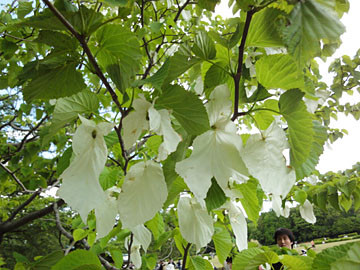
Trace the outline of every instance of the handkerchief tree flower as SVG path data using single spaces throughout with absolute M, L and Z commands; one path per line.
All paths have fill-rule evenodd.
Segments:
M 357 105 L 341 105 L 339 100 L 343 93 L 350 93 L 359 83 L 359 53 L 354 58 L 344 57 L 330 67 L 337 74 L 331 87 L 321 80 L 315 57 L 327 58 L 338 45 L 345 28 L 339 19 L 348 9 L 348 1 L 292 0 L 254 0 L 228 1 L 235 15 L 230 20 L 212 16 L 219 1 L 172 1 L 112 1 L 41 0 L 37 1 L 14 1 L 1 11 L 0 70 L 0 99 L 1 110 L 0 125 L 1 204 L 13 211 L 0 211 L 0 239 L 28 222 L 54 212 L 56 227 L 62 236 L 63 251 L 29 261 L 22 260 L 17 267 L 33 269 L 45 265 L 52 269 L 64 269 L 64 265 L 79 269 L 127 269 L 133 264 L 138 269 L 153 269 L 168 244 L 182 256 L 183 269 L 207 269 L 211 264 L 199 256 L 209 246 L 213 247 L 221 263 L 229 256 L 236 255 L 233 270 L 254 255 L 258 264 L 269 265 L 280 260 L 285 265 L 297 265 L 297 260 L 259 249 L 248 251 L 247 222 L 257 223 L 264 201 L 271 201 L 276 215 L 289 216 L 289 206 L 299 205 L 301 216 L 309 223 L 317 222 L 312 207 L 321 205 L 323 209 L 330 205 L 346 212 L 352 206 L 360 208 L 360 184 L 358 180 L 333 180 L 323 183 L 316 168 L 326 142 L 332 142 L 345 132 L 330 129 L 330 118 L 342 110 L 359 118 Z M 43 209 L 21 216 L 34 199 L 47 202 Z M 68 223 L 61 220 L 66 213 L 70 217 Z M 10 201 L 14 196 L 22 197 L 18 202 Z

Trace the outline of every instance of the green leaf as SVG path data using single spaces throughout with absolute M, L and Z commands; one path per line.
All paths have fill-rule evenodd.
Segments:
M 199 0 L 197 3 L 199 7 L 200 7 L 207 10 L 214 12 L 215 11 L 215 7 L 219 2 L 220 4 L 220 0 Z
M 296 168 L 296 174 L 298 179 L 301 179 L 305 177 L 310 176 L 315 169 L 316 165 L 318 164 L 320 155 L 323 153 L 323 144 L 324 146 L 326 139 L 327 141 L 327 129 L 323 126 L 322 126 L 320 122 L 316 121 L 313 121 L 313 124 L 314 140 L 311 146 L 311 149 L 310 154 L 308 158 L 300 167 Z
M 294 199 L 302 205 L 306 200 L 307 198 L 307 193 L 305 191 L 301 190 L 296 190 L 294 194 Z
M 73 270 L 77 269 L 82 266 L 89 265 L 87 266 L 93 265 L 98 267 L 98 269 L 101 269 L 101 264 L 97 256 L 93 253 L 89 251 L 79 249 L 70 253 L 66 256 L 61 259 L 58 263 L 52 267 L 52 270 L 62 270 L 66 269 L 69 270 Z
M 73 152 L 72 149 L 72 147 L 68 147 L 59 159 L 57 164 L 56 173 L 57 176 L 60 176 L 65 169 L 69 166 L 71 157 Z
M 263 56 L 260 60 L 256 62 L 256 72 L 258 81 L 265 87 L 269 89 L 273 89 L 280 88 L 285 90 L 295 88 L 304 88 L 304 77 L 302 73 L 298 68 L 296 64 L 292 58 L 289 55 L 277 54 L 275 55 L 271 55 Z
M 360 243 L 356 241 L 350 248 L 347 252 L 347 255 L 331 264 L 331 269 L 334 270 L 353 269 L 359 269 L 360 265 Z
M 114 167 L 115 168 L 108 167 L 104 167 L 104 168 L 100 175 L 99 180 L 100 184 L 103 189 L 103 190 L 107 190 L 107 189 L 116 185 L 116 184 L 119 180 L 121 175 L 122 175 L 122 171 L 120 168 Z
M 48 45 L 54 47 L 59 50 L 71 52 L 76 50 L 78 42 L 73 38 L 67 35 L 57 31 L 43 30 L 41 32 L 40 30 L 38 37 L 35 41 L 36 42 L 43 43 Z
M 48 99 L 59 98 L 63 97 L 70 96 L 79 92 L 86 87 L 82 74 L 76 70 L 77 63 L 69 63 L 58 67 L 51 69 L 42 70 L 40 76 L 32 80 L 28 85 L 23 88 L 24 99 L 28 102 L 30 102 L 35 99 Z
M 63 258 L 64 256 L 63 252 L 60 249 L 59 251 L 55 251 L 47 255 L 42 257 L 34 262 L 32 265 L 32 269 L 41 270 L 46 270 L 51 269 L 52 266 L 56 264 L 59 260 Z
M 11 59 L 11 58 L 15 53 L 18 49 L 18 45 L 17 47 L 16 43 L 11 42 L 4 39 L 3 38 L 0 42 L 0 47 L 2 54 L 3 52 L 2 56 L 6 59 Z
M 215 44 L 214 42 L 205 31 L 200 31 L 196 36 L 194 42 L 194 46 L 193 44 L 192 50 L 196 56 L 197 56 L 204 60 L 211 60 L 215 58 L 216 57 L 216 53 Z
M 150 220 L 145 223 L 146 227 L 151 230 L 152 234 L 153 234 L 154 240 L 158 240 L 161 234 L 162 235 L 165 231 L 165 226 L 162 215 L 160 213 L 156 213 L 156 215 Z
M 262 249 L 258 248 L 250 248 L 242 251 L 237 255 L 233 261 L 233 265 L 232 266 L 234 270 L 251 269 L 257 269 L 260 264 L 255 265 L 253 262 L 253 259 L 258 255 L 264 253 L 264 251 Z
M 212 239 L 214 243 L 216 252 L 219 262 L 224 262 L 228 256 L 232 248 L 232 242 L 231 237 L 227 229 L 222 226 L 215 226 L 215 231 L 213 237 L 212 235 Z
M 199 256 L 192 256 L 191 259 L 191 264 L 189 268 L 189 270 L 213 270 L 213 268 L 211 264 L 208 260 L 206 260 Z
M 278 115 L 273 111 L 277 111 L 278 109 L 278 101 L 274 99 L 267 99 L 263 104 L 263 108 L 271 109 L 272 111 L 266 110 L 260 110 L 255 113 L 254 117 L 258 126 L 261 130 L 266 130 L 274 120 L 274 115 Z
M 339 202 L 342 207 L 345 211 L 346 212 L 348 212 L 350 209 L 352 205 L 352 199 L 347 197 L 347 196 L 344 195 L 346 194 L 341 194 Z
M 354 205 L 354 210 L 357 211 L 360 207 L 360 189 L 358 188 L 356 188 L 353 193 Z
M 182 236 L 180 232 L 179 228 L 175 228 L 177 229 L 174 229 L 174 236 L 175 244 L 177 248 L 182 255 L 184 255 L 184 249 L 187 245 L 188 244 L 187 242 Z
M 317 200 L 316 200 L 318 207 L 319 207 L 324 210 L 326 210 L 327 198 L 327 191 L 326 189 L 322 191 L 317 194 Z
M 258 265 L 267 263 L 271 265 L 272 264 L 276 263 L 279 261 L 279 257 L 275 252 L 271 251 L 265 251 L 265 252 L 258 254 L 254 257 L 252 261 L 252 265 Z
M 53 14 L 49 9 L 45 9 L 45 11 L 29 18 L 28 18 L 24 21 L 18 24 L 18 26 L 28 26 L 42 29 L 55 30 L 66 30 L 65 26 L 61 23 L 59 19 L 53 15 Z
M 267 90 L 266 88 L 259 83 L 257 88 L 254 92 L 250 97 L 247 97 L 244 82 L 246 80 L 241 79 L 240 86 L 240 92 L 239 99 L 241 103 L 252 103 L 266 99 L 272 96 Z
M 205 77 L 204 84 L 205 89 L 206 88 L 213 88 L 221 84 L 225 83 L 228 78 L 228 73 L 225 68 L 226 68 L 227 64 L 223 62 L 218 62 L 214 64 L 207 70 Z
M 283 42 L 277 28 L 277 21 L 280 16 L 286 14 L 278 9 L 272 8 L 266 8 L 261 11 L 256 13 L 255 14 L 252 19 L 246 43 L 247 46 L 266 47 L 283 47 Z
M 334 193 L 329 194 L 328 199 L 332 207 L 335 208 L 335 209 L 340 211 L 339 200 L 338 194 L 336 192 Z
M 112 258 L 115 264 L 115 267 L 120 268 L 122 267 L 123 263 L 123 255 L 120 249 L 111 249 L 110 252 Z
M 283 265 L 287 267 L 286 269 L 293 270 L 310 270 L 312 269 L 311 265 L 312 263 L 312 259 L 311 257 L 301 256 L 297 256 L 283 255 L 283 258 L 280 260 Z
M 288 48 L 289 53 L 293 55 L 299 65 L 307 62 L 310 58 L 320 54 L 320 39 L 337 40 L 339 37 L 346 29 L 334 12 L 315 0 L 309 0 L 307 1 L 301 1 L 296 4 L 291 13 L 289 18 L 290 24 L 284 31 L 284 41 Z
M 140 45 L 136 35 L 124 27 L 121 27 L 117 25 L 107 25 L 97 30 L 96 35 L 98 52 L 97 53 L 97 57 L 101 66 L 105 68 L 111 78 L 122 93 L 125 93 L 126 88 L 128 88 L 133 80 L 139 68 L 142 55 L 140 49 Z
M 307 110 L 302 98 L 304 94 L 300 90 L 294 89 L 288 91 L 281 95 L 280 99 L 279 104 L 280 111 L 286 120 L 288 124 L 288 129 L 290 149 L 290 164 L 296 169 L 300 167 L 307 160 L 309 156 L 311 151 L 311 147 L 313 143 L 313 127 L 312 116 Z
M 242 184 L 236 186 L 236 188 L 240 190 L 243 196 L 240 200 L 243 207 L 247 214 L 248 218 L 256 224 L 259 217 L 259 213 L 261 209 L 261 206 L 258 199 L 257 195 L 258 181 L 254 178 L 251 177 L 246 183 Z
M 69 123 L 78 117 L 79 114 L 92 113 L 97 112 L 99 106 L 99 102 L 97 97 L 94 93 L 87 91 L 83 91 L 71 96 L 58 99 L 56 103 L 53 115 L 52 124 L 50 128 L 52 133 L 56 133 L 58 129 Z
M 156 107 L 160 108 L 164 108 L 172 111 L 172 113 L 189 135 L 198 135 L 204 132 L 210 128 L 209 123 L 208 116 L 205 108 L 203 104 L 199 98 L 193 93 L 187 91 L 181 87 L 177 85 L 171 85 L 165 89 L 163 94 L 156 101 Z
M 313 270 L 325 270 L 332 269 L 331 267 L 333 263 L 342 258 L 346 256 L 351 247 L 354 243 L 350 243 L 342 245 L 341 245 L 329 248 L 326 249 L 317 254 L 313 262 L 312 267 Z
M 75 242 L 80 240 L 86 237 L 88 233 L 86 233 L 88 232 L 82 229 L 75 229 L 73 232 L 73 237 Z
M 226 198 L 225 194 L 220 186 L 218 185 L 216 180 L 214 179 L 216 178 L 212 178 L 211 181 L 212 183 L 207 193 L 207 195 L 205 199 L 207 209 L 210 213 L 210 211 L 217 208 L 221 206 L 225 203 L 227 196 Z
M 20 1 L 17 10 L 17 14 L 19 19 L 22 19 L 28 14 L 32 11 L 32 3 L 30 2 Z
M 200 59 L 195 57 L 191 57 L 184 55 L 177 51 L 174 55 L 168 58 L 155 74 L 144 80 L 138 81 L 133 85 L 136 86 L 141 85 L 147 83 L 151 83 L 155 88 L 160 89 L 165 85 L 170 83 L 181 75 L 189 69 L 194 65 L 202 61 Z

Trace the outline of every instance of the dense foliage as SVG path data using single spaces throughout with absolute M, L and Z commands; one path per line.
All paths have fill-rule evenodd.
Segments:
M 256 224 L 264 198 L 271 201 L 277 216 L 289 216 L 288 202 L 298 201 L 301 218 L 314 224 L 313 205 L 345 212 L 360 205 L 360 184 L 357 178 L 331 176 L 314 182 L 315 169 L 326 141 L 332 142 L 343 135 L 345 131 L 329 129 L 330 118 L 342 112 L 359 118 L 358 104 L 340 104 L 339 100 L 343 93 L 352 93 L 359 85 L 360 52 L 352 58 L 345 56 L 335 61 L 329 69 L 336 74 L 331 85 L 322 82 L 315 57 L 327 58 L 340 46 L 340 36 L 346 30 L 339 18 L 350 8 L 348 0 L 229 0 L 229 5 L 238 15 L 226 20 L 212 14 L 218 1 L 214 0 L 184 1 L 114 0 L 88 1 L 56 0 L 33 0 L 2 4 L 0 15 L 0 110 L 0 246 L 6 245 L 16 232 L 28 226 L 43 226 L 46 233 L 55 225 L 60 235 L 58 243 L 62 250 L 25 259 L 15 253 L 18 268 L 33 269 L 44 267 L 55 269 L 113 269 L 128 268 L 131 262 L 140 269 L 153 269 L 165 246 L 172 241 L 184 260 L 183 269 L 208 269 L 211 264 L 197 255 L 212 241 L 220 261 L 224 261 L 231 251 L 235 254 L 247 248 L 247 218 Z M 344 251 L 343 259 L 354 258 L 350 247 Z M 51 223 L 43 224 L 41 218 L 51 219 Z

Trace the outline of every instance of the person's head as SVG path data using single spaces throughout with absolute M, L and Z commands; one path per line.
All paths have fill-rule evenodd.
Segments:
M 274 238 L 276 242 L 279 247 L 286 247 L 290 249 L 293 248 L 294 241 L 295 239 L 293 234 L 292 231 L 286 228 L 280 228 L 275 231 Z

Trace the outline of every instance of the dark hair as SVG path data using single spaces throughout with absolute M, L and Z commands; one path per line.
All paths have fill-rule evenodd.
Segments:
M 291 230 L 290 230 L 286 228 L 279 228 L 275 231 L 274 238 L 276 243 L 277 241 L 278 236 L 285 235 L 287 235 L 292 243 L 291 247 L 293 248 L 293 243 L 294 245 L 295 238 Z
M 232 257 L 227 257 L 226 260 L 227 263 L 232 263 Z

